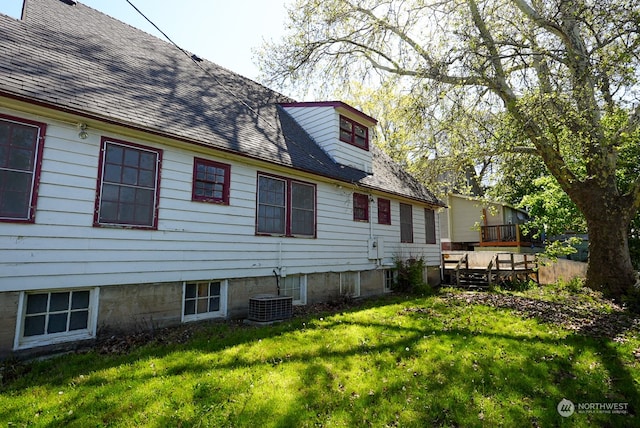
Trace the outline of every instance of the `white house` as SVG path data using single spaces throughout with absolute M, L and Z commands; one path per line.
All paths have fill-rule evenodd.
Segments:
M 0 358 L 16 353 L 35 353 L 95 338 L 101 334 L 157 328 L 196 320 L 247 316 L 250 297 L 263 294 L 291 296 L 295 305 L 324 301 L 345 294 L 356 296 L 380 294 L 389 289 L 394 259 L 423 258 L 428 268 L 424 275 L 435 282 L 439 278 L 440 242 L 437 209 L 445 205 L 370 143 L 376 120 L 341 102 L 300 103 L 196 56 L 190 57 L 172 45 L 79 3 L 59 0 L 26 0 L 20 21 L 0 14 Z

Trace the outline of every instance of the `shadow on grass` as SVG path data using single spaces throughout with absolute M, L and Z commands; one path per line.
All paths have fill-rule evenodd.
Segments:
M 563 397 L 578 402 L 628 402 L 631 414 L 610 419 L 612 426 L 628 424 L 640 401 L 632 373 L 610 341 L 570 334 L 560 338 L 543 334 L 518 333 L 514 330 L 489 331 L 489 326 L 461 326 L 475 314 L 461 303 L 426 309 L 423 299 L 406 303 L 405 309 L 384 317 L 384 322 L 358 315 L 359 311 L 393 309 L 400 299 L 368 301 L 362 306 L 342 311 L 341 315 L 323 314 L 296 319 L 266 328 L 223 324 L 207 326 L 185 344 L 158 346 L 151 344 L 121 356 L 78 355 L 37 363 L 26 377 L 0 391 L 15 394 L 24 386 L 64 389 L 91 370 L 85 385 L 94 389 L 94 395 L 72 397 L 69 404 L 74 410 L 57 421 L 62 425 L 72 423 L 81 415 L 95 415 L 96 419 L 82 421 L 99 424 L 131 417 L 134 423 L 139 412 L 154 413 L 153 403 L 141 408 L 156 392 L 162 397 L 175 397 L 164 402 L 163 406 L 176 406 L 175 413 L 186 402 L 193 403 L 194 413 L 171 419 L 166 409 L 158 409 L 159 416 L 152 424 L 183 425 L 241 426 L 250 421 L 268 426 L 292 426 L 339 423 L 355 426 L 399 423 L 404 426 L 477 425 L 499 423 L 492 415 L 501 414 L 504 423 L 527 421 L 531 425 L 552 426 L 564 423 L 555 406 Z M 301 366 L 288 388 L 295 394 L 284 408 L 268 397 L 255 398 L 254 384 L 268 372 L 297 364 Z M 610 379 L 581 378 L 573 373 L 582 373 L 577 363 L 583 353 L 597 354 Z M 234 349 L 272 339 L 281 337 L 287 345 L 280 350 L 270 350 L 261 356 Z M 333 339 L 356 329 L 364 338 L 358 343 L 329 346 Z M 199 379 L 197 383 L 185 382 L 177 391 L 163 391 L 162 379 L 180 379 L 187 376 Z M 9 402 L 0 412 L 0 420 L 15 420 L 19 410 Z M 311 346 L 299 346 L 290 338 L 297 333 L 310 338 Z M 211 362 L 210 354 L 229 353 L 222 361 Z M 150 362 L 148 367 L 134 371 L 129 367 L 142 361 Z M 227 373 L 240 370 L 244 374 L 241 379 L 227 377 Z M 131 391 L 131 385 L 146 386 L 146 391 Z M 503 310 L 494 309 L 496 316 L 506 315 Z M 523 321 L 525 327 L 532 327 L 531 321 Z M 285 393 L 274 388 L 273 394 Z

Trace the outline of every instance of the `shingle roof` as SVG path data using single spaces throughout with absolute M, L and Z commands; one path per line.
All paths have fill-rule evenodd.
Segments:
M 71 6 L 59 0 L 26 0 L 23 21 L 0 15 L 0 94 L 40 103 L 56 108 L 202 145 L 345 181 L 394 193 L 432 204 L 443 205 L 431 193 L 396 165 L 381 151 L 374 149 L 373 176 L 368 176 L 362 171 L 336 164 L 278 104 L 295 102 L 289 98 L 206 60 L 196 63 L 175 46 L 79 3 Z

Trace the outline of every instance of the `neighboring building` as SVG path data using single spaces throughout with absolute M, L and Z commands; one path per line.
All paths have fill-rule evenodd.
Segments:
M 439 281 L 440 241 L 437 210 L 445 205 L 370 143 L 376 120 L 341 102 L 299 103 L 194 55 L 191 59 L 174 46 L 78 3 L 56 0 L 26 0 L 21 21 L 0 14 L 0 358 L 15 353 L 34 353 L 116 332 L 158 328 L 196 320 L 247 316 L 250 297 L 266 293 L 292 296 L 294 303 L 305 304 L 333 299 L 341 295 L 362 296 L 380 294 L 390 289 L 394 259 L 424 258 L 429 281 Z
M 532 233 L 526 234 L 520 226 L 528 221 L 529 217 L 526 211 L 518 209 L 507 204 L 498 202 L 489 202 L 481 198 L 454 194 L 449 194 L 447 198 L 447 207 L 440 216 L 441 245 L 443 250 L 465 251 L 482 250 L 522 251 L 540 244 L 540 239 L 531 237 Z

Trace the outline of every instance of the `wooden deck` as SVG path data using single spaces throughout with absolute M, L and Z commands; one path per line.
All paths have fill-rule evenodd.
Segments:
M 460 255 L 448 254 L 442 254 L 442 283 L 450 285 L 467 288 L 487 288 L 493 285 L 511 281 L 525 281 L 531 279 L 539 284 L 537 257 L 532 254 L 502 253 L 496 253 L 487 266 L 473 266 L 469 264 L 468 252 Z
M 527 234 L 523 231 L 520 224 L 505 224 L 503 225 L 485 225 L 480 227 L 480 241 L 479 245 L 482 247 L 523 247 L 540 246 L 542 243 L 542 239 L 534 237 L 537 234 L 535 230 L 530 230 Z

